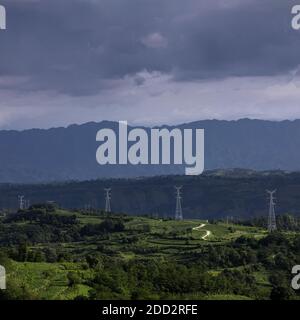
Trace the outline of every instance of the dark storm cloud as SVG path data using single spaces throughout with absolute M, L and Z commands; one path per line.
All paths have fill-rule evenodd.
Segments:
M 172 74 L 177 81 L 196 79 L 225 78 L 231 76 L 257 76 L 284 73 L 296 68 L 299 64 L 300 34 L 290 28 L 291 8 L 295 1 L 287 0 L 226 0 L 69 0 L 0 0 L 1 4 L 6 5 L 8 16 L 8 31 L 0 33 L 0 77 L 24 77 L 27 81 L 18 82 L 17 90 L 51 90 L 77 96 L 94 94 L 107 86 L 107 80 L 118 79 L 128 75 L 133 75 L 142 70 L 155 71 Z M 137 87 L 145 81 L 140 77 L 136 77 Z M 5 89 L 5 79 L 0 86 Z

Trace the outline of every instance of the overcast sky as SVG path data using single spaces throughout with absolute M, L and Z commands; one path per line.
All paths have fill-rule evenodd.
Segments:
M 21 129 L 35 127 L 46 128 L 90 121 L 113 120 L 127 120 L 131 123 L 151 125 L 165 123 L 171 124 L 204 119 L 237 119 L 243 117 L 274 120 L 300 118 L 300 32 L 291 29 L 291 8 L 298 1 L 288 0 L 75 0 L 0 0 L 0 4 L 5 5 L 7 12 L 7 31 L 0 31 L 0 129 Z

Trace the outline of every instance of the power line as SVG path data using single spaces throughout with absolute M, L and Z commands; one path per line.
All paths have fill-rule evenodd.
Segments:
M 28 209 L 29 209 L 30 205 L 30 200 L 28 199 L 26 200 L 25 201 L 25 208 Z
M 181 192 L 182 186 L 175 186 L 176 194 L 176 204 L 175 219 L 178 220 L 183 220 L 182 208 L 181 204 L 182 194 Z
M 107 188 L 103 189 L 105 190 L 105 212 L 106 212 L 110 213 L 111 211 L 111 206 L 110 202 L 111 198 L 111 188 Z
M 29 208 L 30 206 L 30 200 L 25 198 L 25 196 L 23 195 L 19 195 L 18 197 L 19 205 L 19 209 L 21 210 L 25 210 Z
M 268 224 L 268 230 L 269 232 L 273 232 L 276 231 L 277 228 L 276 223 L 275 206 L 274 198 L 275 200 L 274 194 L 275 194 L 277 190 L 269 191 L 268 189 L 267 192 L 268 193 L 270 198 L 269 199 L 269 207 Z
M 18 198 L 19 204 L 19 208 L 20 210 L 24 210 L 26 206 L 25 202 L 24 195 L 19 195 Z

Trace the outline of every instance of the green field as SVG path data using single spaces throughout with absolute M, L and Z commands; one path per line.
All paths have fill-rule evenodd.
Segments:
M 220 300 L 268 299 L 272 291 L 270 263 L 276 263 L 276 256 L 281 248 L 265 248 L 261 241 L 268 238 L 268 232 L 262 228 L 220 222 L 209 222 L 205 220 L 186 220 L 182 221 L 136 216 L 95 214 L 91 215 L 81 212 L 71 212 L 59 209 L 54 212 L 42 211 L 32 216 L 20 215 L 12 221 L 0 221 L 0 229 L 1 243 L 10 243 L 1 246 L 1 251 L 8 252 L 7 268 L 8 276 L 8 286 L 14 290 L 17 297 L 35 299 L 73 299 L 78 298 L 115 299 L 147 298 L 152 299 L 199 299 Z M 15 237 L 23 238 L 27 237 L 26 244 L 12 244 L 6 230 L 13 230 Z M 290 241 L 296 237 L 295 232 L 285 232 L 279 236 Z M 117 225 L 121 228 L 108 231 L 99 228 L 109 221 L 113 228 Z M 174 272 L 185 273 L 185 279 L 176 279 Z M 196 285 L 196 289 L 189 290 L 189 286 L 198 280 L 198 276 L 201 281 Z M 261 249 L 253 249 L 247 241 L 254 241 L 254 246 L 260 245 Z M 39 213 L 49 220 L 35 220 Z M 254 289 L 248 288 L 248 283 L 242 281 L 251 281 Z M 210 287 L 205 289 L 206 280 L 210 282 Z M 244 239 L 240 245 L 237 239 Z M 150 276 L 156 267 L 158 271 Z M 168 286 L 175 279 L 174 285 Z M 160 289 L 156 288 L 158 282 Z
M 93 237 L 88 241 L 65 243 L 60 244 L 66 249 L 79 256 L 84 256 L 87 254 L 92 254 L 100 244 L 112 254 L 117 255 L 125 259 L 130 259 L 141 256 L 146 256 L 169 255 L 177 259 L 181 259 L 183 252 L 195 252 L 203 246 L 221 244 L 227 243 L 239 237 L 244 236 L 258 238 L 264 237 L 267 233 L 265 230 L 257 228 L 240 226 L 222 223 L 214 224 L 210 224 L 202 220 L 189 220 L 181 221 L 157 219 L 142 217 L 129 217 L 126 223 L 124 232 L 110 234 L 108 239 L 104 239 L 98 240 Z M 81 223 L 90 223 L 95 224 L 100 223 L 103 219 L 93 216 L 79 215 L 78 216 Z M 139 249 L 146 251 L 150 249 L 155 253 L 138 253 Z M 125 239 L 130 241 L 133 240 L 134 245 L 124 243 Z M 202 224 L 206 225 L 200 229 L 193 230 Z M 210 234 L 205 240 L 203 238 L 209 230 Z

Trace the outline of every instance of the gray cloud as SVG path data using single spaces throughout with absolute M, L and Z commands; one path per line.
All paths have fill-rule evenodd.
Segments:
M 212 83 L 212 81 L 225 81 L 234 78 L 244 78 L 252 81 L 257 77 L 283 76 L 293 70 L 299 70 L 300 33 L 292 30 L 290 26 L 292 5 L 298 2 L 291 0 L 185 0 L 1 0 L 6 7 L 8 15 L 8 30 L 0 33 L 0 112 L 5 120 L 9 118 L 7 107 L 25 106 L 44 108 L 42 115 L 50 108 L 71 108 L 70 101 L 77 98 L 82 102 L 82 108 L 91 108 L 105 110 L 104 114 L 109 117 L 101 95 L 109 106 L 122 105 L 122 95 L 119 101 L 107 102 L 107 92 L 119 97 L 118 91 L 126 79 L 132 79 L 131 93 L 137 95 L 142 102 L 141 94 L 152 96 L 163 96 L 164 88 L 168 92 L 169 101 L 156 99 L 156 103 L 165 104 L 169 115 L 172 102 L 170 91 L 170 83 L 174 84 L 174 90 L 180 90 L 181 83 L 186 93 L 188 84 L 195 90 L 190 96 L 199 97 L 195 83 Z M 152 74 L 156 72 L 167 79 L 160 87 L 160 95 L 156 90 L 144 90 L 153 82 L 144 78 L 144 73 Z M 225 117 L 243 115 L 243 106 L 241 101 L 240 109 L 225 107 L 228 112 Z M 53 103 L 38 103 L 38 98 L 50 96 Z M 211 114 L 218 114 L 219 105 L 210 104 Z M 192 109 L 196 108 L 197 101 L 191 99 Z M 95 106 L 94 97 L 98 97 L 99 105 Z M 270 115 L 263 110 L 260 114 Z M 196 112 L 198 117 L 202 113 Z
M 155 32 L 157 33 L 152 33 L 141 39 L 141 41 L 146 47 L 151 48 L 166 48 L 168 44 L 168 42 L 166 38 L 161 35 L 162 34 Z
M 218 0 L 189 0 L 185 1 L 177 0 L 79 0 L 3 1 L 8 11 L 8 30 L 6 34 L 0 34 L 0 46 L 1 54 L 0 69 L 2 74 L 8 76 L 24 76 L 32 78 L 32 86 L 24 89 L 53 89 L 75 95 L 91 94 L 101 90 L 101 80 L 133 74 L 144 69 L 172 73 L 179 80 L 195 78 L 200 79 L 214 77 L 266 75 L 281 73 L 296 67 L 299 63 L 300 36 L 290 29 L 290 11 L 293 1 L 270 0 L 236 1 L 226 1 L 227 5 Z

